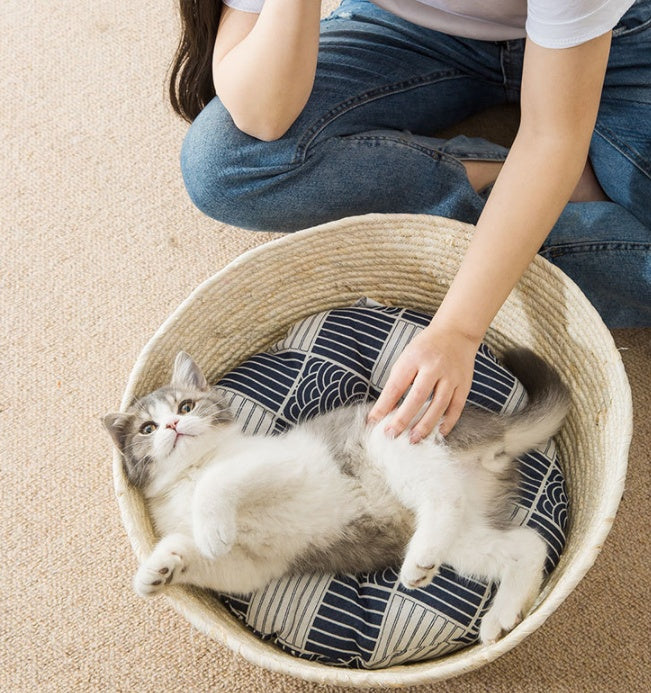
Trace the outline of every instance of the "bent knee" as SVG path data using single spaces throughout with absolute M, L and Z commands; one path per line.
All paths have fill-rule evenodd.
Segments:
M 181 151 L 181 170 L 186 189 L 194 205 L 205 214 L 220 221 L 231 222 L 229 210 L 234 205 L 238 192 L 240 175 L 238 161 L 241 156 L 242 144 L 238 139 L 248 137 L 236 128 L 228 113 L 217 99 L 213 99 L 197 117 L 191 125 L 184 139 Z
M 278 142 L 265 142 L 252 137 L 239 130 L 219 100 L 215 98 L 208 104 L 191 125 L 185 137 L 181 151 L 181 170 L 186 189 L 193 204 L 201 211 L 212 218 L 236 226 L 253 230 L 271 230 L 269 216 L 265 209 L 267 196 L 263 192 L 269 189 L 269 185 L 284 168 L 281 158 L 285 145 Z

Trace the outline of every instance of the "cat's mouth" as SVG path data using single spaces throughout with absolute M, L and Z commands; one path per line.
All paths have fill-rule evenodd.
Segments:
M 195 437 L 194 435 L 186 433 L 181 433 L 177 431 L 175 431 L 175 438 L 172 447 L 173 451 L 176 448 L 177 444 L 181 438 L 184 438 Z

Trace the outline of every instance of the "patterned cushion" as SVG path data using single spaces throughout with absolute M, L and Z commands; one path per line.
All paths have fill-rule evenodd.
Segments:
M 422 660 L 446 654 L 477 641 L 479 623 L 495 591 L 495 585 L 459 577 L 445 565 L 429 587 L 409 592 L 399 584 L 396 566 L 369 575 L 309 575 L 282 579 L 245 598 L 222 596 L 222 601 L 259 636 L 297 656 L 341 666 L 375 668 Z M 384 307 L 364 299 L 355 306 L 312 315 L 293 327 L 286 338 L 266 352 L 253 356 L 217 383 L 246 431 L 274 434 L 309 416 L 361 399 L 376 398 L 387 379 L 392 364 L 408 341 L 429 322 L 430 316 L 407 309 Z M 548 543 L 548 572 L 556 565 L 564 545 L 568 501 L 554 443 L 550 440 L 545 446 L 522 457 L 520 498 L 513 508 L 513 521 L 534 527 Z M 523 405 L 527 397 L 522 387 L 499 363 L 484 344 L 477 355 L 469 400 L 480 407 L 509 412 Z

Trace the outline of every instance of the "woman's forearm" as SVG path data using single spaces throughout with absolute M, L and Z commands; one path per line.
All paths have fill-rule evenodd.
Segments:
M 583 142 L 558 140 L 546 141 L 523 134 L 516 139 L 479 220 L 468 251 L 437 315 L 437 321 L 479 343 L 495 315 L 539 249 L 570 197 L 585 165 L 587 147 Z
M 475 352 L 493 318 L 527 267 L 568 201 L 584 168 L 595 123 L 610 44 L 609 32 L 576 47 L 558 50 L 543 48 L 527 40 L 522 78 L 521 123 L 518 134 L 479 220 L 468 250 L 442 304 L 429 325 L 410 342 L 393 365 L 389 378 L 369 415 L 369 420 L 378 421 L 396 407 L 386 429 L 390 435 L 398 435 L 411 426 L 410 441 L 418 442 L 438 425 L 441 433 L 446 436 L 460 416 L 471 385 Z
M 302 111 L 313 87 L 318 51 L 321 1 L 317 0 L 267 0 L 253 27 L 241 41 L 224 53 L 220 34 L 231 31 L 229 25 L 235 14 L 225 8 L 213 60 L 213 78 L 216 92 L 240 129 L 260 139 L 271 140 L 282 136 Z
M 437 316 L 437 321 L 478 342 L 483 336 L 493 318 L 537 252 L 570 198 L 585 166 L 597 112 L 609 51 L 610 37 L 609 33 L 573 48 L 558 50 L 542 48 L 527 41 L 522 82 L 522 118 L 518 134 L 482 213 L 469 249 Z

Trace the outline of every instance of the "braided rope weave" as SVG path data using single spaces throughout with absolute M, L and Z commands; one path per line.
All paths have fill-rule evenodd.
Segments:
M 571 507 L 566 548 L 531 614 L 515 629 L 491 647 L 474 646 L 437 660 L 371 671 L 342 669 L 294 658 L 254 636 L 207 591 L 174 586 L 167 593 L 175 608 L 200 631 L 223 643 L 255 664 L 312 681 L 344 686 L 401 686 L 427 683 L 465 673 L 497 658 L 541 625 L 574 588 L 594 562 L 611 527 L 623 491 L 632 426 L 631 395 L 622 362 L 608 329 L 576 285 L 547 261 L 537 256 L 494 320 L 484 341 L 498 353 L 513 345 L 526 345 L 555 365 L 572 393 L 572 406 L 565 425 L 557 438 Z M 346 218 L 287 236 L 247 252 L 198 287 L 161 326 L 142 351 L 130 376 L 121 406 L 168 381 L 174 356 L 181 348 L 195 356 L 212 383 L 248 357 L 272 345 L 295 322 L 313 313 L 351 304 L 363 295 L 383 303 L 434 312 L 443 298 L 465 252 L 473 226 L 442 218 L 422 215 L 373 215 Z M 124 524 L 140 561 L 151 551 L 156 540 L 140 494 L 128 485 L 117 453 L 113 463 L 115 488 Z

